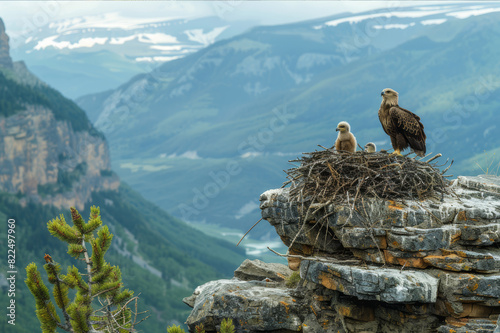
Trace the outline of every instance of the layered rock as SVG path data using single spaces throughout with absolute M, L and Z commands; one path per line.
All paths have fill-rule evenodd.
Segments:
M 291 270 L 299 271 L 302 281 L 296 289 L 288 289 L 268 278 L 254 276 L 251 282 L 235 278 L 229 282 L 213 282 L 199 288 L 191 305 L 195 307 L 188 321 L 191 330 L 198 323 L 218 323 L 225 317 L 235 318 L 238 332 L 260 332 L 267 331 L 288 332 L 300 330 L 314 332 L 491 332 L 499 331 L 500 295 L 500 178 L 492 176 L 459 177 L 451 184 L 450 193 L 438 199 L 393 201 L 362 197 L 346 203 L 307 206 L 289 199 L 289 189 L 270 190 L 260 195 L 262 216 L 273 225 L 284 243 L 289 247 L 288 265 Z M 255 312 L 252 320 L 244 315 L 250 311 L 252 305 L 265 310 Z M 263 327 L 263 322 L 273 323 Z M 235 293 L 238 301 L 233 303 Z
M 84 131 L 74 132 L 69 122 L 56 120 L 51 110 L 38 106 L 27 106 L 25 111 L 20 112 L 8 117 L 0 117 L 0 190 L 7 192 L 24 194 L 29 199 L 60 207 L 68 207 L 73 206 L 81 210 L 90 199 L 92 191 L 115 190 L 119 187 L 119 180 L 110 170 L 110 161 L 108 147 L 104 139 Z M 64 187 L 61 181 L 67 182 Z
M 18 194 L 22 194 L 21 205 L 30 200 L 63 208 L 72 206 L 82 210 L 86 202 L 90 201 L 92 192 L 107 190 L 117 190 L 119 186 L 119 179 L 110 169 L 109 149 L 102 135 L 92 134 L 87 131 L 74 131 L 69 122 L 56 120 L 53 111 L 43 106 L 26 104 L 23 110 L 6 117 L 0 115 L 0 191 Z M 9 38 L 6 34 L 3 22 L 0 18 L 0 69 L 5 70 L 9 77 L 20 84 L 31 86 L 46 85 L 30 72 L 22 61 L 13 63 L 9 53 Z
M 9 68 L 10 70 L 13 66 L 13 64 L 12 60 L 10 56 L 9 38 L 7 34 L 5 32 L 5 26 L 2 19 L 0 17 L 0 67 Z
M 493 331 L 500 309 L 500 191 L 500 178 L 492 176 L 458 177 L 451 186 L 452 194 L 443 196 L 441 200 L 411 201 L 407 200 L 399 202 L 368 198 L 340 205 L 331 204 L 323 207 L 308 207 L 309 213 L 298 202 L 289 202 L 287 189 L 268 191 L 261 196 L 262 216 L 272 224 L 294 257 L 288 259 L 291 269 L 299 269 L 304 279 L 353 297 L 357 300 L 374 300 L 380 302 L 377 307 L 385 307 L 388 303 L 405 305 L 419 303 L 426 306 L 425 317 L 434 319 L 437 330 L 445 332 L 449 329 L 460 331 L 462 326 L 470 330 Z M 326 262 L 314 262 L 317 257 L 325 258 Z M 328 258 L 337 258 L 334 263 L 328 263 Z M 310 260 L 302 260 L 299 256 L 306 257 Z M 400 311 L 398 316 L 403 317 L 404 312 Z

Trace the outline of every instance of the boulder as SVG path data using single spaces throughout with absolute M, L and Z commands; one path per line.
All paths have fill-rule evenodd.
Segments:
M 283 281 L 289 277 L 293 272 L 286 265 L 275 263 L 266 263 L 261 261 L 257 259 L 253 260 L 246 259 L 238 268 L 234 273 L 234 276 L 240 280 L 245 281 L 250 281 L 254 280 L 258 281 L 267 280 L 276 281 L 278 282 Z
M 217 331 L 222 320 L 230 317 L 238 331 L 253 332 L 262 332 L 278 330 L 285 332 L 299 331 L 308 312 L 304 310 L 302 300 L 293 295 L 293 290 L 282 286 L 276 282 L 254 281 L 243 281 L 236 279 L 212 281 L 197 288 L 192 297 L 184 301 L 189 305 L 194 308 L 186 321 L 190 332 L 194 332 L 195 326 L 201 323 L 204 325 L 206 332 L 213 332 Z

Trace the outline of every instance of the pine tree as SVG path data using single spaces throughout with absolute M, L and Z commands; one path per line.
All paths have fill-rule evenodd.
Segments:
M 52 259 L 51 255 L 45 254 L 44 258 L 46 262 L 44 268 L 47 274 L 49 283 L 53 285 L 53 296 L 56 306 L 62 311 L 63 321 L 59 316 L 49 294 L 49 289 L 45 285 L 35 263 L 31 263 L 26 267 L 27 277 L 25 281 L 36 301 L 36 314 L 40 322 L 43 333 L 54 333 L 58 327 L 67 332 L 82 333 L 87 333 L 135 332 L 135 326 L 148 317 L 138 321 L 138 316 L 145 314 L 137 312 L 137 306 L 138 296 L 134 297 L 132 291 L 123 288 L 120 269 L 116 266 L 112 266 L 103 259 L 111 244 L 113 236 L 107 226 L 102 226 L 99 207 L 92 206 L 89 221 L 86 223 L 75 208 L 71 208 L 72 227 L 67 224 L 63 215 L 48 222 L 47 226 L 49 231 L 52 235 L 68 244 L 68 253 L 75 258 L 84 262 L 86 273 L 82 273 L 74 266 L 68 267 L 66 275 L 62 275 L 60 265 Z M 76 290 L 76 294 L 71 302 L 68 295 L 69 289 Z M 128 308 L 131 303 L 135 303 L 135 310 Z M 90 244 L 91 252 L 86 247 Z

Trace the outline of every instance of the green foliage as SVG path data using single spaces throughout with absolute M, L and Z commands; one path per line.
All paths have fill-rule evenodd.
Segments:
M 220 333 L 234 333 L 235 329 L 232 319 L 226 318 L 227 319 L 223 319 L 220 326 Z
M 285 283 L 288 288 L 296 288 L 301 279 L 300 276 L 299 272 L 294 271 L 286 280 Z
M 156 332 L 165 331 L 166 324 L 173 321 L 183 322 L 192 310 L 182 302 L 183 298 L 191 295 L 195 287 L 209 281 L 229 277 L 244 259 L 243 250 L 226 241 L 211 238 L 177 220 L 167 213 L 143 198 L 127 186 L 122 185 L 118 191 L 94 192 L 92 196 L 94 204 L 103 208 L 98 218 L 105 222 L 115 236 L 112 245 L 106 253 L 105 260 L 120 268 L 125 287 L 135 291 L 134 297 L 139 294 L 144 307 L 157 309 L 159 315 L 151 317 L 140 325 L 140 329 L 145 332 Z M 17 262 L 19 267 L 25 267 L 32 261 L 28 258 L 40 258 L 40 254 L 48 253 L 59 262 L 65 274 L 68 267 L 77 266 L 82 274 L 86 273 L 73 258 L 77 256 L 83 259 L 83 253 L 77 253 L 74 257 L 67 255 L 66 251 L 82 251 L 76 244 L 71 246 L 50 235 L 45 222 L 64 213 L 67 222 L 72 223 L 69 211 L 65 212 L 52 206 L 29 202 L 23 206 L 15 194 L 0 193 L 0 217 L 13 218 L 19 221 L 26 221 L 23 227 L 16 229 L 18 240 L 17 247 L 23 254 Z M 16 301 L 19 311 L 29 314 L 35 307 L 35 301 L 25 284 L 17 285 Z M 36 316 L 24 316 L 22 328 L 16 324 L 16 333 L 26 333 L 39 332 L 40 323 Z M 127 249 L 134 255 L 139 256 L 155 268 L 161 271 L 162 276 L 157 276 L 133 261 L 131 256 L 115 249 Z M 90 217 L 87 224 L 91 224 L 92 216 L 90 203 L 84 209 L 79 211 L 84 218 Z M 84 275 L 79 278 L 66 273 L 65 280 L 71 277 L 74 283 L 86 284 L 87 279 Z M 9 327 L 5 317 L 0 317 L 0 327 Z M 0 229 L 0 246 L 5 236 L 6 229 Z M 71 300 L 77 290 L 70 288 L 69 293 Z M 44 282 L 49 286 L 46 274 L 42 274 Z M 0 269 L 7 270 L 0 261 Z M 115 241 L 119 235 L 121 244 Z M 84 284 L 81 288 L 89 288 Z M 88 249 L 90 243 L 86 241 Z
M 49 291 L 43 281 L 35 263 L 31 263 L 26 267 L 27 277 L 25 281 L 30 291 L 34 295 L 36 302 L 36 315 L 39 320 L 41 325 L 42 333 L 49 333 L 56 332 L 57 325 L 60 321 L 50 297 Z
M 198 333 L 205 333 L 204 325 L 202 323 L 200 324 L 195 326 L 195 332 Z
M 68 253 L 77 259 L 82 258 L 86 266 L 86 281 L 75 266 L 68 267 L 66 275 L 62 275 L 60 265 L 52 260 L 51 256 L 45 255 L 46 263 L 44 267 L 47 273 L 49 283 L 53 284 L 53 294 L 56 304 L 64 316 L 64 322 L 58 317 L 48 291 L 42 280 L 35 263 L 28 265 L 26 284 L 36 300 L 36 312 L 43 332 L 55 332 L 56 326 L 68 332 L 83 333 L 89 332 L 93 329 L 100 330 L 126 332 L 126 329 L 133 329 L 136 324 L 136 317 L 132 320 L 132 311 L 128 308 L 127 304 L 133 301 L 137 302 L 137 298 L 133 298 L 133 292 L 126 290 L 121 290 L 123 286 L 120 269 L 116 266 L 111 266 L 105 261 L 104 257 L 111 244 L 112 236 L 107 226 L 102 227 L 99 208 L 92 206 L 89 222 L 85 222 L 79 213 L 75 208 L 71 208 L 72 227 L 67 224 L 63 215 L 48 222 L 47 227 L 50 233 L 59 240 L 68 243 Z M 93 300 L 99 301 L 102 306 L 97 311 L 92 308 Z M 68 294 L 69 289 L 74 289 L 76 293 L 74 300 L 70 301 Z M 90 257 L 86 246 L 86 241 L 90 242 L 92 250 Z M 93 234 L 97 229 L 97 238 Z
M 88 131 L 91 135 L 96 136 L 103 137 L 102 133 L 98 132 L 92 125 L 88 119 L 86 113 L 71 100 L 66 98 L 56 90 L 48 86 L 39 84 L 32 86 L 20 84 L 13 80 L 5 77 L 4 73 L 0 72 L 0 115 L 7 117 L 15 114 L 26 109 L 26 105 L 36 105 L 46 107 L 52 111 L 56 120 L 65 121 L 70 123 L 74 131 Z
M 103 177 L 110 177 L 114 175 L 115 173 L 111 170 L 102 169 L 101 171 L 100 169 L 100 175 Z
M 234 333 L 235 331 L 235 327 L 233 323 L 232 319 L 227 318 L 222 320 L 219 333 Z M 185 333 L 185 332 L 180 326 L 172 325 L 173 326 L 167 327 L 167 333 Z M 195 327 L 195 332 L 198 333 L 205 333 L 204 324 L 200 324 Z
M 37 188 L 38 193 L 43 197 L 49 195 L 57 193 L 63 193 L 71 190 L 74 183 L 78 181 L 80 177 L 86 174 L 87 168 L 87 162 L 82 162 L 77 165 L 74 169 L 70 171 L 58 169 L 58 175 L 56 183 L 50 183 L 41 185 L 39 184 Z
M 181 327 L 176 325 L 171 325 L 173 326 L 167 327 L 167 333 L 186 333 Z
M 79 108 L 72 100 L 66 98 L 56 90 L 48 86 L 40 85 L 35 88 L 37 93 L 45 97 L 48 101 L 51 109 L 56 119 L 69 122 L 71 124 L 74 131 L 87 131 L 96 136 L 98 133 L 92 126 L 84 111 Z
M 50 107 L 50 103 L 49 100 L 37 92 L 34 88 L 16 83 L 16 82 L 5 77 L 1 71 L 0 73 L 0 115 L 7 117 L 25 109 L 25 104 L 42 105 L 40 106 Z

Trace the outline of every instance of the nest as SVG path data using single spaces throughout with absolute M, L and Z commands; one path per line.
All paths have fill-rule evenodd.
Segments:
M 360 197 L 370 197 L 393 200 L 440 198 L 448 192 L 449 181 L 443 176 L 452 164 L 442 171 L 438 168 L 445 165 L 429 164 L 436 156 L 426 162 L 412 158 L 396 156 L 381 152 L 373 153 L 360 152 L 350 153 L 323 150 L 303 154 L 302 157 L 289 162 L 301 163 L 299 166 L 286 170 L 288 181 L 283 185 L 285 186 L 291 183 L 290 196 L 293 201 L 308 202 L 317 204 L 344 203 Z

